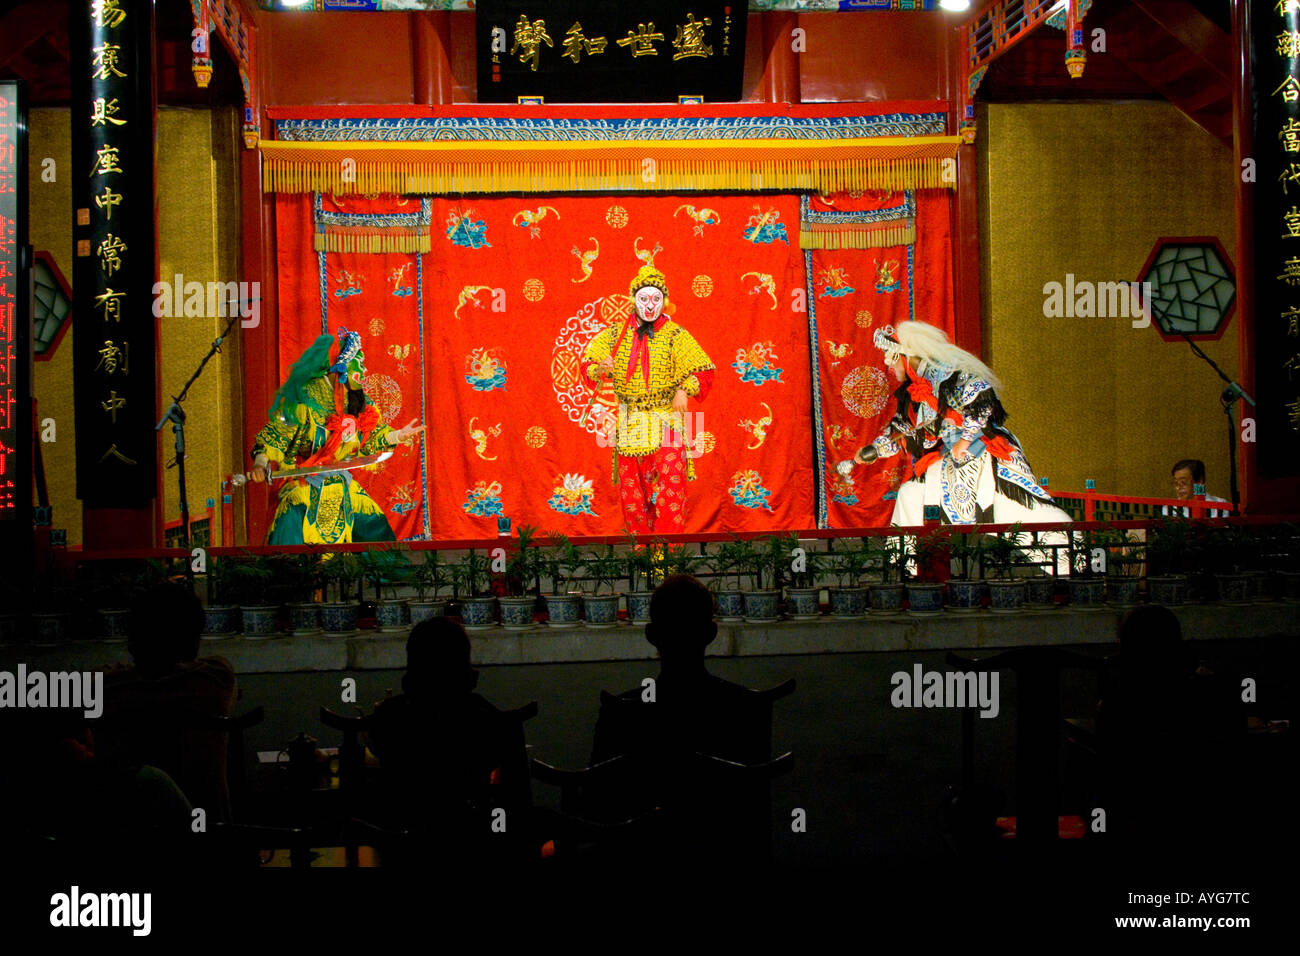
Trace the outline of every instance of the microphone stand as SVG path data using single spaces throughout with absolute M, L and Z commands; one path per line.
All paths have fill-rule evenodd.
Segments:
M 156 426 L 155 431 L 161 431 L 168 422 L 172 422 L 175 439 L 175 461 L 167 467 L 175 466 L 178 472 L 179 502 L 184 547 L 187 553 L 190 549 L 190 525 L 185 476 L 185 464 L 186 450 L 184 432 L 186 416 L 181 404 L 185 399 L 191 386 L 200 376 L 209 360 L 220 351 L 223 340 L 230 332 L 236 320 L 241 314 L 239 308 L 231 309 L 231 316 L 221 335 L 216 338 L 179 394 L 174 396 L 163 417 Z M 188 554 L 185 560 L 186 580 L 192 592 L 194 586 L 192 563 Z
M 1228 451 L 1230 466 L 1230 492 L 1232 508 L 1231 514 L 1235 516 L 1239 513 L 1239 496 L 1236 465 L 1236 453 L 1237 433 L 1233 410 L 1235 403 L 1238 399 L 1243 399 L 1252 407 L 1256 407 L 1256 401 L 1233 380 L 1207 355 L 1196 344 L 1185 331 L 1180 333 L 1195 354 L 1207 363 L 1228 386 L 1221 394 L 1220 399 L 1227 419 L 1228 433 Z

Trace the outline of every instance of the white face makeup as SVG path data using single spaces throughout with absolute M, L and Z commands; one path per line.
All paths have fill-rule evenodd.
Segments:
M 652 286 L 646 286 L 636 291 L 635 304 L 638 315 L 643 322 L 654 322 L 661 314 L 664 296 L 661 290 Z

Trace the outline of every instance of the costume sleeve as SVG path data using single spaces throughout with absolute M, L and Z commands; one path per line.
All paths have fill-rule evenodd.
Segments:
M 363 457 L 378 454 L 393 447 L 387 439 L 392 430 L 391 425 L 381 422 L 372 429 L 358 450 L 357 454 Z M 367 400 L 367 405 L 373 406 L 373 402 Z
M 703 399 L 712 383 L 712 372 L 715 367 L 707 355 L 689 332 L 679 327 L 673 336 L 671 346 L 673 361 L 673 378 L 675 387 L 684 389 L 690 395 Z M 703 377 L 706 373 L 708 377 L 707 383 Z
M 875 449 L 879 459 L 883 459 L 891 457 L 899 453 L 903 450 L 902 446 L 892 439 L 886 434 L 882 434 L 870 443 Z
M 590 381 L 600 381 L 599 376 L 594 372 L 594 367 L 607 358 L 611 356 L 613 332 L 613 325 L 607 327 L 595 336 L 588 345 L 582 363 L 582 371 Z
M 388 440 L 388 435 L 392 430 L 389 425 L 384 424 L 377 427 L 368 437 L 358 450 L 358 454 L 363 457 L 381 453 L 393 447 Z
M 268 460 L 282 465 L 290 458 L 300 439 L 300 434 L 305 425 L 310 421 L 305 405 L 299 404 L 295 410 L 295 421 L 290 422 L 278 416 L 269 422 L 258 434 L 250 454 L 251 459 L 256 459 L 259 454 L 265 454 Z

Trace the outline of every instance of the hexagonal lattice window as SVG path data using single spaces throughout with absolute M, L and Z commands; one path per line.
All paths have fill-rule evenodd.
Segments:
M 60 271 L 48 252 L 38 251 L 33 264 L 34 310 L 34 352 L 37 360 L 47 360 L 52 357 L 62 336 L 70 325 L 71 301 L 69 288 Z
M 1217 337 L 1225 326 L 1235 304 L 1235 278 L 1228 257 L 1216 239 L 1212 238 L 1163 239 L 1158 240 L 1138 280 L 1151 283 L 1152 317 L 1164 337 L 1181 338 L 1181 333 L 1202 337 Z

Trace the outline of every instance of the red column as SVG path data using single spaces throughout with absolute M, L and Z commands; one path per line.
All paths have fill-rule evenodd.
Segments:
M 414 85 L 414 102 L 418 104 L 433 105 L 452 103 L 454 80 L 450 63 L 450 12 L 435 12 L 423 12 L 416 14 L 413 33 L 413 60 L 415 68 Z
M 763 88 L 765 101 L 771 103 L 787 103 L 798 104 L 801 100 L 799 58 L 793 47 L 798 20 L 797 14 L 785 12 L 777 13 L 762 14 L 764 54 Z

